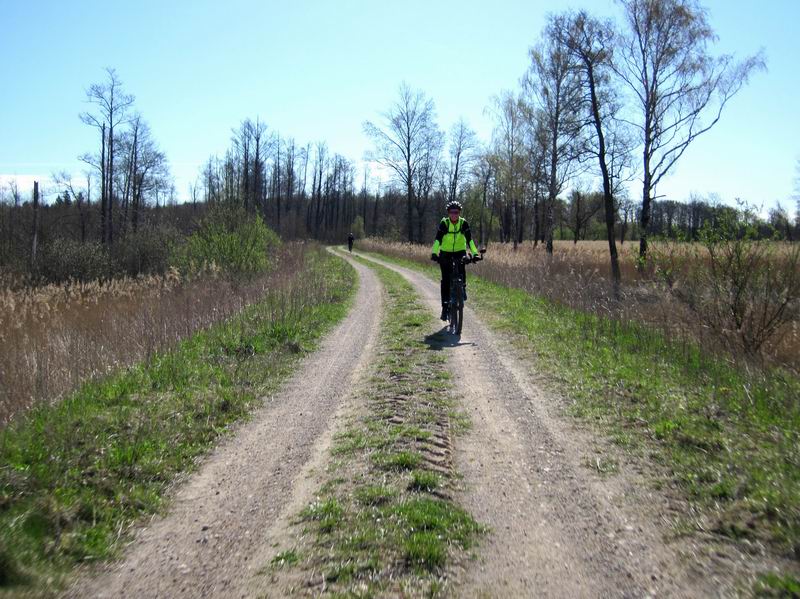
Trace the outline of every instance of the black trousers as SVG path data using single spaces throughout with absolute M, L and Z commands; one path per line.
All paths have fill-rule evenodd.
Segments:
M 461 259 L 466 255 L 466 251 L 454 252 L 446 252 L 442 251 L 439 255 L 439 262 L 442 276 L 441 283 L 441 300 L 443 305 L 448 304 L 450 299 L 450 282 L 452 263 L 452 257 L 457 257 L 459 270 L 466 285 L 466 272 L 465 265 Z

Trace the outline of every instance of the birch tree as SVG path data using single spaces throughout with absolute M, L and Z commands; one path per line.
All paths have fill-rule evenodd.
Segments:
M 765 68 L 765 60 L 761 53 L 736 61 L 732 55 L 713 56 L 708 48 L 718 39 L 708 22 L 707 12 L 694 0 L 619 0 L 624 14 L 624 26 L 614 64 L 615 70 L 630 90 L 636 102 L 636 115 L 631 119 L 638 131 L 642 152 L 642 192 L 639 260 L 645 260 L 647 253 L 647 231 L 656 187 L 673 168 L 693 141 L 716 125 L 729 101 L 740 91 L 754 72 Z
M 615 196 L 619 182 L 630 165 L 631 145 L 627 130 L 617 117 L 621 108 L 612 69 L 612 63 L 615 41 L 614 27 L 611 22 L 604 22 L 589 16 L 585 11 L 575 13 L 566 13 L 552 17 L 548 26 L 548 33 L 556 42 L 564 47 L 575 64 L 582 90 L 581 104 L 586 126 L 590 132 L 590 143 L 585 147 L 596 159 L 602 182 L 604 211 L 612 277 L 615 291 L 618 292 L 621 276 L 615 238 L 615 227 L 617 215 Z M 579 221 L 574 235 L 577 242 L 580 225 Z

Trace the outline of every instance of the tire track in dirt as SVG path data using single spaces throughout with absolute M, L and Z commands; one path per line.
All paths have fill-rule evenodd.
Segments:
M 436 348 L 447 352 L 461 404 L 472 420 L 472 430 L 456 441 L 456 469 L 464 476 L 465 488 L 457 501 L 481 523 L 488 524 L 493 531 L 481 545 L 477 564 L 455 576 L 460 579 L 458 597 L 569 597 L 718 596 L 725 593 L 713 579 L 703 580 L 695 576 L 673 548 L 665 546 L 661 531 L 641 503 L 649 501 L 650 490 L 640 487 L 637 481 L 626 481 L 624 471 L 605 481 L 591 474 L 584 464 L 593 441 L 589 433 L 557 417 L 556 400 L 537 387 L 529 368 L 519 363 L 506 346 L 480 321 L 472 309 L 466 307 L 463 337 L 438 336 L 448 340 Z M 439 286 L 423 274 L 368 256 L 363 256 L 392 269 L 406 277 L 437 314 L 440 309 Z
M 381 284 L 370 269 L 351 261 L 359 276 L 359 286 L 351 312 L 300 366 L 296 374 L 237 430 L 208 456 L 197 471 L 176 492 L 167 515 L 155 518 L 148 526 L 141 528 L 120 562 L 111 564 L 94 577 L 83 576 L 67 592 L 68 597 L 129 597 L 134 598 L 225 597 L 247 596 L 247 583 L 262 563 L 252 557 L 265 553 L 263 547 L 276 523 L 290 516 L 291 506 L 300 504 L 314 491 L 305 479 L 309 468 L 324 461 L 339 411 L 352 386 L 370 359 L 381 317 Z

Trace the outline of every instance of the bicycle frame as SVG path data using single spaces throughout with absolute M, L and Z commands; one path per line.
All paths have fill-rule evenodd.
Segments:
M 461 266 L 476 262 L 482 260 L 486 249 L 482 249 L 480 257 L 468 258 L 464 256 L 451 256 L 450 281 L 449 316 L 449 322 L 448 327 L 450 332 L 457 335 L 461 335 L 463 324 L 463 312 L 465 292 L 465 267 L 463 275 Z

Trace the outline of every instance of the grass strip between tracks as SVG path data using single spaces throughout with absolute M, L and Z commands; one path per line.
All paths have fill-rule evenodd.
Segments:
M 206 452 L 231 424 L 248 416 L 264 395 L 275 390 L 291 374 L 302 356 L 316 346 L 324 334 L 346 315 L 355 290 L 356 278 L 353 267 L 321 250 L 309 251 L 304 269 L 294 275 L 302 283 L 268 295 L 231 320 L 188 338 L 172 351 L 156 355 L 147 362 L 86 385 L 57 405 L 38 407 L 0 433 L 0 595 L 55 591 L 62 585 L 66 574 L 78 563 L 105 559 L 116 555 L 131 528 L 142 516 L 159 511 L 178 476 L 194 469 L 197 457 Z
M 669 478 L 653 477 L 653 485 L 668 484 L 677 489 L 693 506 L 673 527 L 678 534 L 700 534 L 711 540 L 733 542 L 746 551 L 761 552 L 764 545 L 785 567 L 761 577 L 754 586 L 757 593 L 798 596 L 800 565 L 800 380 L 780 371 L 765 373 L 738 368 L 713 356 L 703 355 L 698 348 L 670 340 L 644 326 L 586 314 L 512 288 L 469 275 L 470 302 L 494 329 L 510 336 L 523 359 L 527 359 L 572 401 L 572 413 L 598 426 L 617 444 L 658 463 Z M 374 256 L 414 269 L 438 280 L 438 267 L 384 254 Z M 612 473 L 619 467 L 615 462 L 598 460 L 596 466 L 601 473 Z
M 452 437 L 468 423 L 457 410 L 440 342 L 445 332 L 427 333 L 437 328 L 428 309 L 419 300 L 411 285 L 393 271 L 365 261 L 378 275 L 385 289 L 386 302 L 378 347 L 369 372 L 364 404 L 335 437 L 327 480 L 314 501 L 299 514 L 295 526 L 305 531 L 298 546 L 281 548 L 263 574 L 290 587 L 296 592 L 329 593 L 334 596 L 369 596 L 378 593 L 434 597 L 449 586 L 445 568 L 454 561 L 465 557 L 484 528 L 453 502 L 451 495 L 457 476 L 452 465 Z

